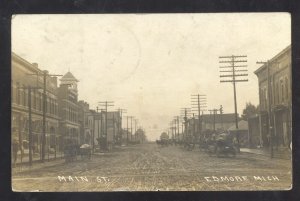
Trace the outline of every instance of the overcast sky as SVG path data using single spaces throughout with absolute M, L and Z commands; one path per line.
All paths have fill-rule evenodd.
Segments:
M 156 139 L 162 131 L 166 130 L 173 117 L 180 114 L 180 108 L 191 107 L 191 94 L 207 94 L 207 109 L 218 108 L 222 103 L 225 113 L 234 113 L 234 108 L 232 83 L 220 83 L 219 72 L 219 56 L 236 55 L 248 55 L 248 60 L 249 82 L 238 83 L 237 90 L 238 113 L 241 114 L 247 101 L 258 105 L 258 83 L 257 78 L 253 72 L 260 66 L 255 62 L 272 58 L 291 43 L 291 26 L 290 15 L 286 13 L 246 13 L 242 14 L 122 14 L 90 15 L 21 15 L 13 16 L 12 23 L 12 50 L 17 54 L 32 63 L 38 63 L 40 68 L 56 74 L 65 74 L 69 69 L 79 81 L 79 99 L 87 101 L 94 110 L 100 101 L 110 100 L 115 102 L 115 108 L 127 108 L 127 115 L 135 116 L 145 129 L 149 139 Z M 127 125 L 125 120 L 122 125 Z

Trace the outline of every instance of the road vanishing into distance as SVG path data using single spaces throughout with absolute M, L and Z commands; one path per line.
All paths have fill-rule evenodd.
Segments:
M 76 161 L 67 163 L 62 159 L 38 164 L 34 163 L 32 168 L 22 167 L 22 171 L 20 167 L 13 168 L 12 175 L 12 187 L 14 191 L 54 191 L 61 192 L 94 191 L 98 192 L 105 191 L 186 191 L 243 190 L 270 190 L 289 189 L 291 186 L 291 161 L 286 159 L 271 159 L 267 156 L 250 153 L 243 153 L 237 154 L 235 158 L 210 156 L 197 148 L 191 151 L 187 151 L 180 146 L 167 146 L 163 147 L 153 143 L 147 143 L 138 145 L 115 147 L 111 152 L 105 153 L 94 153 L 91 160 L 78 158 Z

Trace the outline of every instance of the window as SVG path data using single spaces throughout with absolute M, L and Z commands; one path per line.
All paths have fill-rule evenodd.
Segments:
M 33 108 L 36 109 L 36 91 L 34 89 L 33 94 Z
M 268 105 L 267 101 L 268 101 L 267 91 L 266 87 L 264 90 L 264 95 L 265 105 L 266 109 Z
M 270 103 L 272 106 L 273 102 L 273 91 L 272 82 L 270 82 Z
M 286 99 L 287 101 L 289 98 L 289 88 L 288 83 L 288 79 L 286 76 L 285 81 L 285 91 L 286 95 L 285 93 Z
M 22 101 L 23 106 L 26 106 L 26 93 L 24 88 L 23 90 L 23 103 Z M 23 86 L 24 87 L 25 89 L 25 86 Z
M 279 96 L 279 85 L 277 81 L 276 86 L 276 104 L 279 104 L 280 101 Z
M 283 81 L 281 78 L 280 82 L 281 90 L 281 95 L 280 93 L 281 97 L 281 102 L 284 102 L 284 97 L 285 99 L 284 92 L 284 88 Z
M 39 110 L 42 111 L 42 96 L 40 92 L 39 93 Z
M 87 116 L 86 118 L 85 116 L 85 126 L 88 126 L 89 125 L 88 120 Z
M 19 89 L 20 86 L 18 81 L 17 83 L 17 89 L 16 87 L 17 92 L 17 96 L 16 98 L 17 100 L 16 99 L 17 104 L 20 104 L 20 87 Z

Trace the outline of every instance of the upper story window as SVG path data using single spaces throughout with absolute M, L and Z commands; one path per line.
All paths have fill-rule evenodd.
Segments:
M 280 96 L 281 94 L 281 102 L 284 102 L 284 97 L 285 99 L 284 92 L 284 88 L 283 81 L 281 78 L 280 82 L 281 92 Z
M 279 85 L 277 81 L 276 86 L 276 104 L 279 104 L 280 101 L 279 96 Z
M 288 81 L 289 83 L 287 76 L 285 79 L 285 91 L 286 95 L 285 93 L 286 99 L 287 101 L 289 98 L 289 88 Z

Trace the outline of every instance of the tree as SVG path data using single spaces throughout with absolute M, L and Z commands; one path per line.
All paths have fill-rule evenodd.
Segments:
M 241 116 L 242 119 L 247 121 L 249 117 L 253 116 L 254 115 L 258 114 L 258 105 L 257 107 L 251 103 L 249 102 L 247 102 L 246 105 L 245 109 L 243 110 L 243 114 Z

